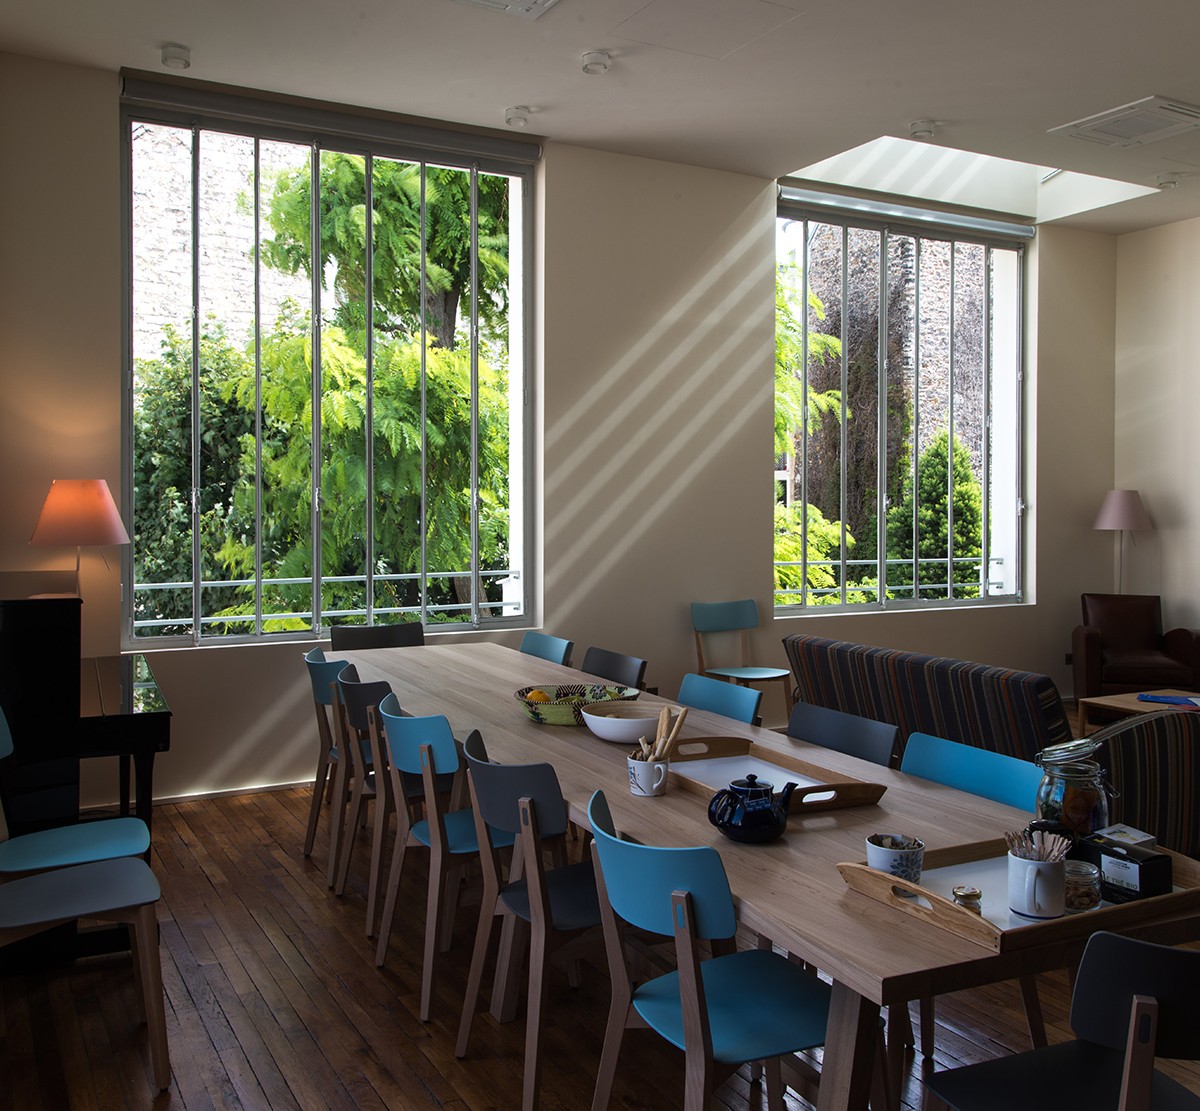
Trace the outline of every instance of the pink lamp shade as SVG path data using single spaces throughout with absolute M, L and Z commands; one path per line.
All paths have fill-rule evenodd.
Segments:
M 1105 497 L 1093 526 L 1094 530 L 1137 531 L 1151 531 L 1154 527 L 1138 491 L 1134 490 L 1110 490 Z
M 30 542 L 37 545 L 71 547 L 129 544 L 129 537 L 105 479 L 56 479 L 52 483 Z

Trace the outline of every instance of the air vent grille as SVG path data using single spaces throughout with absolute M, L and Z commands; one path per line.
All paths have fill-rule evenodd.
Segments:
M 513 15 L 530 20 L 536 20 L 555 4 L 558 0 L 458 0 L 461 2 L 499 12 Z
M 1049 134 L 1062 134 L 1107 146 L 1121 148 L 1133 147 L 1170 138 L 1189 131 L 1200 129 L 1200 107 L 1164 97 L 1152 96 L 1049 130 Z

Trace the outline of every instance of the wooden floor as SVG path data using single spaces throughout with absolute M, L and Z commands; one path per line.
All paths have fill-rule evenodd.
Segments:
M 453 950 L 445 955 L 430 1024 L 417 1020 L 424 896 L 422 867 L 411 867 L 387 968 L 377 971 L 364 931 L 366 836 L 361 834 L 347 896 L 338 899 L 325 888 L 323 839 L 310 861 L 301 855 L 309 792 L 290 790 L 159 806 L 155 811 L 153 868 L 164 889 L 158 911 L 174 1084 L 166 1094 L 152 1091 L 145 1028 L 137 1025 L 135 992 L 128 957 L 89 958 L 66 970 L 8 975 L 0 980 L 0 1107 L 23 1109 L 88 1108 L 369 1108 L 504 1111 L 520 1106 L 523 1021 L 498 1026 L 485 1011 L 477 1018 L 470 1055 L 460 1062 L 452 1055 L 475 922 L 469 910 L 460 913 Z M 541 1106 L 548 1111 L 582 1111 L 589 1107 L 609 994 L 605 970 L 588 967 L 582 987 L 572 990 L 563 976 L 552 981 Z M 939 1068 L 1026 1048 L 1019 994 L 1010 984 L 939 999 L 936 1062 Z M 628 1034 L 612 1107 L 640 1111 L 679 1108 L 682 1096 L 681 1056 L 649 1033 Z M 1067 1037 L 1065 977 L 1044 977 L 1042 994 L 1052 1041 Z M 762 1093 L 742 1074 L 731 1080 L 719 1093 L 720 1108 L 764 1107 Z M 920 1055 L 905 1076 L 904 1108 L 920 1107 Z M 1181 1076 L 1200 1092 L 1200 1070 Z M 809 1106 L 789 1094 L 790 1111 Z

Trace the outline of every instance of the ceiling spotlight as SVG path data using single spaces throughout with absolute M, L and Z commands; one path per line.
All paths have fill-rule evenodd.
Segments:
M 176 70 L 187 70 L 190 66 L 190 49 L 186 46 L 175 43 L 164 43 L 161 52 L 161 63 L 164 67 Z
M 1176 188 L 1180 183 L 1181 177 L 1180 173 L 1168 172 L 1157 175 L 1155 183 L 1159 189 L 1171 189 Z
M 590 75 L 600 75 L 608 72 L 611 64 L 611 56 L 608 51 L 598 50 L 583 52 L 581 59 L 583 73 Z
M 526 106 L 513 106 L 505 109 L 505 113 L 504 117 L 506 125 L 510 127 L 525 127 L 528 123 L 530 109 Z
M 928 119 L 913 121 L 910 125 L 910 138 L 917 140 L 924 140 L 933 139 L 935 132 L 935 121 Z

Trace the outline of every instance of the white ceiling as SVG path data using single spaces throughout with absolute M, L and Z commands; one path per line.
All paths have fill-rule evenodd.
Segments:
M 162 43 L 181 42 L 192 49 L 191 77 L 503 130 L 504 107 L 527 104 L 532 110 L 528 131 L 559 142 L 771 177 L 781 176 L 886 135 L 907 137 L 912 120 L 937 120 L 933 144 L 1152 186 L 1160 173 L 1184 174 L 1178 187 L 1064 219 L 1065 223 L 1120 232 L 1200 215 L 1200 131 L 1139 148 L 1117 150 L 1046 133 L 1052 128 L 1156 93 L 1200 105 L 1200 4 L 1176 0 L 1147 5 L 1121 0 L 1048 3 L 1044 0 L 857 0 L 820 6 L 802 0 L 561 0 L 534 21 L 451 0 L 5 0 L 0 7 L 0 50 L 104 68 L 158 69 Z M 582 74 L 579 55 L 592 48 L 612 52 L 612 70 L 602 77 Z

